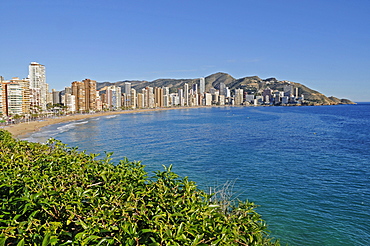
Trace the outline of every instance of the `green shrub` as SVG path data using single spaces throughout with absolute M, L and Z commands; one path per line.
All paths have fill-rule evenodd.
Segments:
M 256 205 L 247 201 L 241 202 L 227 210 L 221 209 L 217 202 L 211 202 L 211 196 L 196 187 L 196 184 L 171 172 L 171 167 L 156 172 L 153 177 L 148 177 L 141 162 L 131 162 L 124 158 L 117 166 L 110 163 L 109 154 L 102 160 L 96 160 L 97 154 L 88 154 L 69 147 L 57 140 L 51 140 L 46 144 L 33 143 L 14 139 L 9 132 L 0 129 L 0 246 L 7 245 L 280 245 L 268 237 L 265 223 L 254 209 Z

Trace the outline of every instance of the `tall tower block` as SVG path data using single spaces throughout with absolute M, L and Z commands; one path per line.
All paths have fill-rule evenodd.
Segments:
M 200 94 L 204 94 L 205 90 L 205 78 L 200 78 L 200 82 L 199 91 Z
M 46 79 L 45 66 L 40 64 L 36 62 L 31 62 L 29 66 L 29 85 L 31 92 L 30 103 L 31 101 L 31 106 L 34 106 L 41 107 L 41 109 L 46 110 L 47 99 L 48 89 L 48 84 L 46 83 Z

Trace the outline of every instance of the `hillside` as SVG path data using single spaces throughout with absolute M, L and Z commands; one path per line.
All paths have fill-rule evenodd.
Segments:
M 269 88 L 275 90 L 283 90 L 284 85 L 290 84 L 299 89 L 299 94 L 304 96 L 305 99 L 309 105 L 325 105 L 348 104 L 354 104 L 353 102 L 347 99 L 339 99 L 335 97 L 328 97 L 321 93 L 299 83 L 283 81 L 280 81 L 275 78 L 262 79 L 257 76 L 253 76 L 240 78 L 237 79 L 226 73 L 219 72 L 205 77 L 206 87 L 206 91 L 208 91 L 212 88 L 219 89 L 220 83 L 224 83 L 232 92 L 236 89 L 241 88 L 249 94 L 260 94 L 264 89 Z M 101 90 L 104 86 L 113 85 L 123 87 L 125 82 L 131 83 L 132 88 L 136 89 L 137 91 L 149 86 L 152 87 L 169 87 L 171 92 L 175 92 L 177 88 L 182 88 L 186 82 L 188 84 L 190 89 L 193 84 L 199 84 L 200 78 L 192 79 L 172 79 L 159 79 L 152 81 L 143 81 L 133 80 L 119 81 L 114 83 L 110 82 L 105 82 L 97 83 L 97 88 Z

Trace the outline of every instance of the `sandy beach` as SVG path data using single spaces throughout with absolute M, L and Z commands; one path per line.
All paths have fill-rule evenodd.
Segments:
M 178 109 L 178 106 L 173 108 L 167 108 L 145 109 L 127 110 L 117 111 L 113 111 L 101 112 L 90 114 L 78 114 L 58 117 L 52 118 L 45 118 L 44 120 L 36 121 L 25 122 L 13 125 L 5 126 L 4 129 L 8 131 L 16 138 L 22 138 L 36 131 L 40 130 L 40 128 L 50 125 L 55 124 L 73 121 L 102 116 L 122 114 L 137 113 L 141 112 L 154 111 L 167 110 L 174 109 Z M 188 108 L 190 107 L 185 107 Z

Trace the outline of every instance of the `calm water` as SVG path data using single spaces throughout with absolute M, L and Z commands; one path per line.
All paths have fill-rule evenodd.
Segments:
M 229 107 L 174 110 L 129 114 L 96 118 L 72 123 L 49 126 L 31 136 L 29 140 L 44 142 L 47 137 L 54 137 L 68 144 L 90 152 L 114 152 L 114 162 L 127 156 L 129 160 L 141 160 L 148 172 L 162 168 L 162 164 L 166 165 L 173 164 L 173 171 L 198 183 L 201 188 L 223 184 L 228 181 L 234 183 L 234 193 L 240 200 L 248 199 L 260 205 L 258 212 L 262 214 L 274 236 L 291 245 L 370 245 L 370 104 L 310 107 Z

